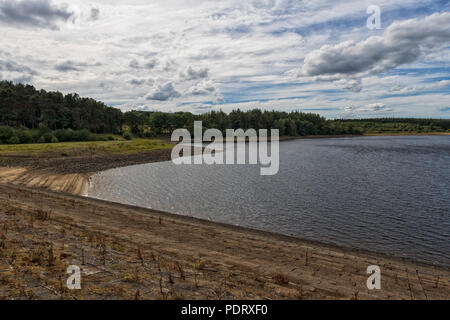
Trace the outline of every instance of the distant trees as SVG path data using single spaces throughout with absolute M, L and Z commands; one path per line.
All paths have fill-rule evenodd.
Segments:
M 79 130 L 86 129 L 93 133 L 117 133 L 121 132 L 123 121 L 123 116 L 121 111 L 115 108 L 108 107 L 104 103 L 88 98 L 81 98 L 76 94 L 72 94 L 64 95 L 59 92 L 48 92 L 44 90 L 36 90 L 32 85 L 15 84 L 8 81 L 0 81 L 0 125 L 3 125 L 17 128 L 22 127 L 30 129 L 37 129 L 40 125 L 49 128 L 50 130 L 67 129 Z
M 330 125 L 338 128 L 344 126 L 354 132 L 373 133 L 411 133 L 416 132 L 420 133 L 435 132 L 445 132 L 450 130 L 450 119 L 430 119 L 408 118 L 379 118 L 377 119 L 343 119 L 330 121 Z
M 164 113 L 160 112 L 132 111 L 122 113 L 119 109 L 113 108 L 93 99 L 81 97 L 77 94 L 63 94 L 59 92 L 48 92 L 44 90 L 36 90 L 33 86 L 13 83 L 8 81 L 0 81 L 0 143 L 18 143 L 84 141 L 97 139 L 93 134 L 120 134 L 127 140 L 133 136 L 146 137 L 171 134 L 174 129 L 183 128 L 193 131 L 194 121 L 202 121 L 205 128 L 216 128 L 225 133 L 225 129 L 279 129 L 282 136 L 333 135 L 393 132 L 425 132 L 450 130 L 450 120 L 436 119 L 402 119 L 396 118 L 343 120 L 327 120 L 317 114 L 299 112 L 265 111 L 258 109 L 247 111 L 235 110 L 228 114 L 221 111 L 213 111 L 198 115 L 187 112 Z
M 241 128 L 245 130 L 251 128 L 256 130 L 263 129 L 280 129 L 280 135 L 295 136 L 299 136 L 324 134 L 338 134 L 359 133 L 350 126 L 343 124 L 337 125 L 316 114 L 297 112 L 293 112 L 289 113 L 276 111 L 263 111 L 259 109 L 250 110 L 245 112 L 238 109 L 227 114 L 222 111 L 212 111 L 204 114 L 196 115 L 186 112 L 167 113 L 157 112 L 129 111 L 124 114 L 124 124 L 128 131 L 137 136 L 148 136 L 149 132 L 156 135 L 169 134 L 175 129 L 182 128 L 193 130 L 194 121 L 202 121 L 204 128 L 215 128 L 221 130 L 224 134 L 226 129 L 237 129 Z
M 89 141 L 107 139 L 92 134 L 89 130 L 85 129 L 79 130 L 65 129 L 61 129 L 54 131 L 51 130 L 44 125 L 42 125 L 37 129 L 32 130 L 24 128 L 14 128 L 6 126 L 0 126 L 0 143 L 5 144 L 15 144 L 38 143 L 50 143 L 76 141 Z

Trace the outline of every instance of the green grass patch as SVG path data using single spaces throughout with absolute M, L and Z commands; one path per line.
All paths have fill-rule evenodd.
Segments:
M 158 149 L 172 148 L 173 145 L 157 139 L 136 139 L 128 141 L 121 141 L 117 140 L 113 141 L 100 141 L 78 142 L 49 143 L 33 144 L 0 145 L 0 155 L 41 155 L 47 153 L 64 153 L 68 155 L 106 153 L 113 153 L 126 154 L 135 153 Z

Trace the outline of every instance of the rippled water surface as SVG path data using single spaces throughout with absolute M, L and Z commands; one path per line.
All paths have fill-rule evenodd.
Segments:
M 140 165 L 106 171 L 93 176 L 89 191 L 89 196 L 216 221 L 270 231 L 347 247 L 363 249 L 450 266 L 450 136 L 419 136 L 415 137 L 366 137 L 335 139 L 294 140 L 280 143 L 280 170 L 277 176 L 261 176 L 257 165 L 188 165 L 176 166 L 170 162 Z

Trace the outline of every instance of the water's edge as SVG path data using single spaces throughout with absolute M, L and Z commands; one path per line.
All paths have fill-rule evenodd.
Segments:
M 130 206 L 134 208 L 138 207 L 179 217 L 186 217 L 192 219 L 229 226 L 235 228 L 241 228 L 244 230 L 249 230 L 286 237 L 290 239 L 296 239 L 300 241 L 336 248 L 340 248 L 344 250 L 349 250 L 357 252 L 380 255 L 386 257 L 409 261 L 426 265 L 448 267 L 449 265 L 445 263 L 425 260 L 418 258 L 414 258 L 400 255 L 387 251 L 378 250 L 371 247 L 367 249 L 330 241 L 322 241 L 282 232 L 258 228 L 259 227 L 250 227 L 247 225 L 236 224 L 231 221 L 225 222 L 209 218 L 209 220 L 204 218 L 186 213 L 180 213 L 175 211 L 155 209 L 150 206 L 138 205 L 124 201 L 110 201 L 112 200 L 94 196 L 88 192 L 84 196 L 95 199 Z M 94 180 L 93 178 L 97 173 L 89 177 L 88 191 L 94 186 Z M 143 166 L 143 164 L 139 164 L 120 168 L 130 168 Z M 108 172 L 113 170 L 117 170 L 117 168 L 100 172 L 103 173 Z M 282 143 L 293 142 L 291 140 Z M 159 163 L 163 163 L 168 161 L 158 162 Z M 308 139 L 304 139 L 300 141 L 305 141 Z M 151 164 L 156 164 L 155 162 Z

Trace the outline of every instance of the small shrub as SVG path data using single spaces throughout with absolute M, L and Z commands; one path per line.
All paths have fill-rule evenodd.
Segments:
M 0 126 L 0 140 L 5 141 L 6 141 L 10 140 L 14 133 L 12 129 L 10 127 L 6 126 Z
M 43 136 L 44 138 L 46 143 L 50 143 L 51 142 L 53 137 L 54 137 L 51 131 L 49 132 L 44 134 Z
M 51 143 L 58 143 L 59 141 L 57 137 L 53 136 L 51 140 Z
M 73 133 L 74 131 L 70 129 L 61 129 L 54 132 L 55 137 L 57 137 L 60 142 L 66 142 L 73 141 Z
M 152 131 L 147 131 L 144 133 L 144 137 L 149 138 L 156 137 L 156 134 Z
M 34 140 L 33 139 L 29 131 L 27 130 L 17 130 L 15 135 L 19 138 L 20 142 L 21 143 L 23 144 L 30 143 Z
M 199 270 L 203 269 L 205 264 L 204 265 L 204 261 L 200 259 L 197 263 L 193 264 L 193 268 Z
M 132 137 L 130 133 L 127 132 L 123 134 L 123 138 L 126 140 L 132 140 Z
M 16 136 L 12 136 L 8 141 L 9 144 L 20 144 L 20 139 Z
M 38 140 L 37 142 L 40 143 L 45 143 L 46 141 L 44 136 L 41 136 Z
M 277 274 L 273 276 L 272 275 L 272 279 L 276 282 L 275 283 L 282 285 L 286 285 L 290 282 L 289 281 L 286 276 L 280 273 L 281 274 Z
M 38 132 L 39 136 L 45 136 L 47 134 L 51 134 L 51 130 L 46 126 L 42 123 L 39 124 L 39 128 Z
M 83 130 L 74 131 L 73 136 L 73 141 L 88 141 L 91 139 L 91 135 L 90 131 L 86 129 L 81 129 Z

